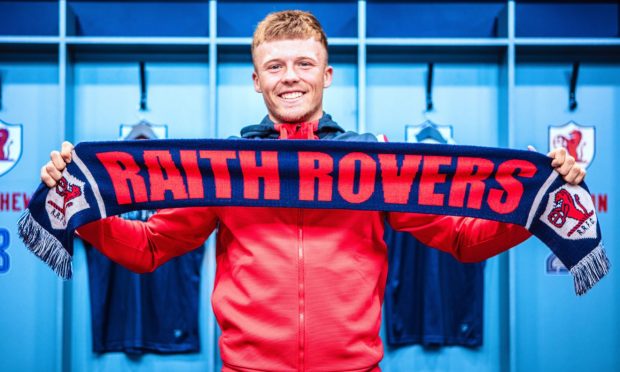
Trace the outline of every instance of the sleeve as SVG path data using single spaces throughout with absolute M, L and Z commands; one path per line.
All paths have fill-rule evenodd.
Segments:
M 530 237 L 531 233 L 522 226 L 513 224 L 475 218 L 412 213 L 394 213 L 388 213 L 388 222 L 396 230 L 408 232 L 424 244 L 452 254 L 458 260 L 462 262 L 478 262 L 489 258 L 505 251 L 524 241 Z
M 191 208 L 164 209 L 157 212 L 146 221 L 138 221 L 126 220 L 116 216 L 92 222 L 77 229 L 78 236 L 90 243 L 110 259 L 132 271 L 139 273 L 151 272 L 172 258 L 181 255 L 202 245 L 217 225 L 217 217 L 212 208 L 200 207 Z

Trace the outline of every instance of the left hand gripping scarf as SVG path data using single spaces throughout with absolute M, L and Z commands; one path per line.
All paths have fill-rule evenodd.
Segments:
M 247 206 L 370 210 L 424 213 L 474 217 L 522 225 L 546 244 L 573 274 L 576 294 L 584 294 L 609 271 L 609 262 L 602 245 L 600 228 L 591 197 L 585 183 L 575 186 L 565 183 L 550 165 L 551 159 L 536 152 L 481 147 L 400 143 L 380 143 L 329 141 L 234 140 L 164 140 L 80 143 L 74 148 L 73 162 L 68 165 L 56 187 L 39 186 L 19 223 L 19 233 L 28 248 L 66 280 L 72 276 L 71 261 L 74 230 L 88 222 L 134 210 L 204 206 Z

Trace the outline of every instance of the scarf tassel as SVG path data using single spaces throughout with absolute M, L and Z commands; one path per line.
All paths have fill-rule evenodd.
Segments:
M 583 295 L 599 281 L 603 277 L 607 274 L 611 265 L 601 242 L 595 249 L 582 259 L 574 266 L 570 270 L 571 273 L 574 279 L 575 292 L 579 295 Z
M 28 249 L 48 265 L 61 277 L 66 280 L 72 278 L 72 257 L 65 249 L 61 243 L 52 234 L 46 231 L 34 218 L 28 209 L 18 221 L 18 233 Z

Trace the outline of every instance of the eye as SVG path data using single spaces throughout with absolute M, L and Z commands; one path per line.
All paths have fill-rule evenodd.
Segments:
M 299 62 L 299 65 L 304 68 L 308 68 L 313 66 L 311 62 L 307 61 L 303 61 Z
M 272 64 L 267 67 L 267 70 L 272 71 L 277 71 L 281 69 L 283 67 L 279 64 Z

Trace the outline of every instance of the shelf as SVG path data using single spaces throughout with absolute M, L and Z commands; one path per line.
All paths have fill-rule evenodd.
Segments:
M 252 42 L 252 37 L 218 37 L 216 40 L 217 45 L 245 45 L 250 46 Z M 359 41 L 357 38 L 329 38 L 328 42 L 330 47 L 333 46 L 354 46 L 358 45 Z
M 515 10 L 516 28 L 515 33 L 517 37 L 551 37 L 584 38 L 619 37 L 619 25 L 620 7 L 617 1 L 517 1 Z
M 367 16 L 367 37 L 417 37 L 426 38 L 443 37 L 466 38 L 479 37 L 483 38 L 507 36 L 507 1 L 488 1 L 475 3 L 460 1 L 413 1 L 409 2 L 401 1 L 368 1 L 366 10 Z
M 557 61 L 570 61 L 574 60 L 595 62 L 616 61 L 620 60 L 620 39 L 616 38 L 582 38 L 578 39 L 570 38 L 516 38 L 515 44 L 518 60 L 519 62 L 528 61 L 532 62 Z
M 49 1 L 0 1 L 0 35 L 13 36 L 59 36 L 59 10 L 58 1 Z
M 149 1 L 140 0 L 124 1 L 114 1 L 68 0 L 67 5 L 67 35 L 72 36 L 121 37 L 125 36 L 134 37 L 207 37 L 209 28 L 209 1 L 195 1 L 187 0 L 170 2 L 153 0 Z
M 319 20 L 329 38 L 348 38 L 357 36 L 358 24 L 358 18 L 357 14 L 358 2 L 349 0 L 333 1 L 303 1 L 297 2 L 275 1 L 217 1 L 217 35 L 224 37 L 251 37 L 257 24 L 268 13 L 281 10 L 290 9 L 306 10 L 312 12 Z
M 374 38 L 366 40 L 367 44 L 368 62 L 412 62 L 416 63 L 441 62 L 490 62 L 495 63 L 503 61 L 509 44 L 508 39 L 468 39 L 434 38 L 423 39 L 417 38 L 389 39 Z
M 30 36 L 26 37 L 22 36 L 0 36 L 0 52 L 5 53 L 30 53 L 37 52 L 48 53 L 52 52 L 56 53 L 58 49 L 60 38 L 56 37 L 34 37 Z M 3 59 L 6 57 L 3 54 Z
M 67 44 L 72 50 L 88 52 L 130 52 L 134 51 L 145 52 L 158 52 L 162 53 L 191 52 L 205 53 L 208 52 L 210 40 L 209 38 L 185 37 L 171 37 L 165 38 L 159 37 L 155 38 L 145 37 L 66 37 Z

